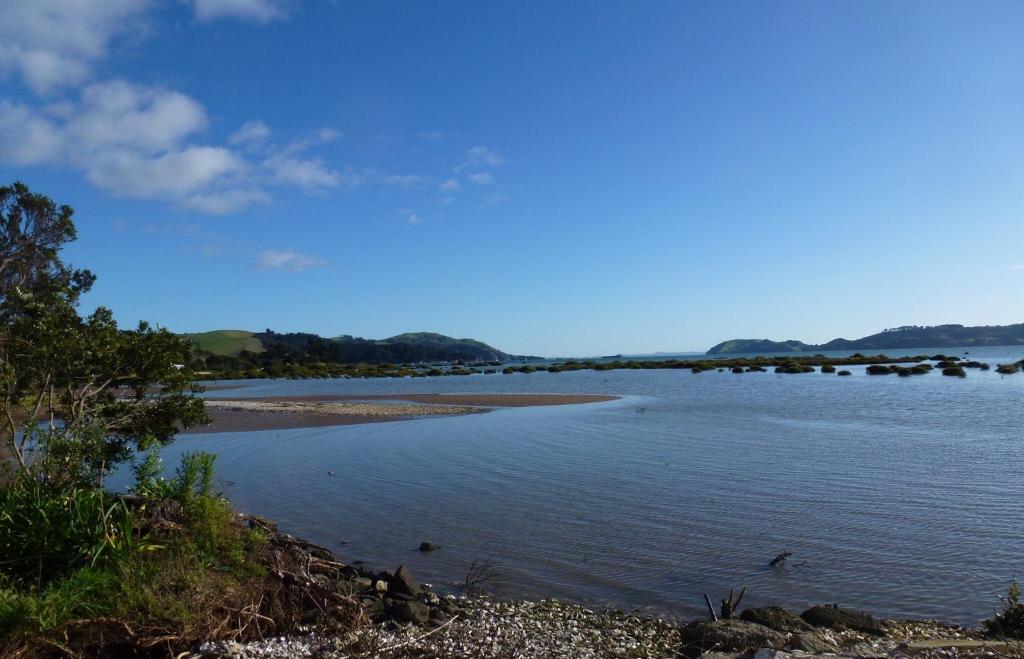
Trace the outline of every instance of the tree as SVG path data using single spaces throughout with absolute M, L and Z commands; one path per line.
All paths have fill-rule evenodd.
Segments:
M 40 451 L 60 446 L 62 456 L 76 455 L 76 465 L 62 464 L 58 467 L 79 474 L 103 474 L 106 468 L 129 457 L 132 450 L 170 442 L 179 428 L 207 421 L 204 405 L 187 373 L 176 366 L 190 363 L 192 345 L 165 329 L 154 329 L 144 322 L 130 332 L 119 329 L 110 310 L 100 307 L 84 318 L 77 310 L 79 299 L 95 280 L 89 271 L 73 269 L 60 259 L 60 249 L 76 236 L 70 207 L 57 205 L 44 196 L 31 193 L 21 182 L 0 190 L 0 409 L 5 443 L 21 472 L 59 468 L 43 456 L 33 463 L 26 454 L 38 438 L 41 423 L 47 439 L 37 443 Z M 66 449 L 80 438 L 74 451 Z

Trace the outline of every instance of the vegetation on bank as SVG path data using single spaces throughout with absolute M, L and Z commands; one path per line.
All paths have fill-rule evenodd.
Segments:
M 572 360 L 550 363 L 503 364 L 497 361 L 424 365 L 411 363 L 397 364 L 343 364 L 320 362 L 295 362 L 276 359 L 249 365 L 241 370 L 235 369 L 239 362 L 222 362 L 209 358 L 200 366 L 207 370 L 191 370 L 196 378 L 205 380 L 279 378 L 389 378 L 443 376 L 502 373 L 507 374 L 545 372 L 556 373 L 586 370 L 596 371 L 662 369 L 688 370 L 694 373 L 728 370 L 738 374 L 769 371 L 789 374 L 819 372 L 829 374 L 852 375 L 847 368 L 837 372 L 837 366 L 866 366 L 868 374 L 908 376 L 928 374 L 933 368 L 962 370 L 966 368 L 989 370 L 988 364 L 940 354 L 891 357 L 884 354 L 870 355 L 856 353 L 846 357 L 826 357 L 822 355 L 789 355 L 782 357 L 765 357 L 645 360 Z M 1002 374 L 1017 373 L 1024 364 L 1024 360 L 1013 364 L 1001 365 L 995 370 Z M 223 364 L 226 370 L 210 370 L 211 365 Z
M 0 656 L 75 654 L 80 644 L 131 635 L 137 643 L 167 644 L 176 638 L 202 638 L 252 604 L 247 595 L 261 590 L 254 585 L 261 575 L 262 537 L 239 526 L 229 505 L 213 492 L 213 457 L 205 454 L 186 455 L 175 477 L 163 479 L 155 451 L 172 440 L 179 429 L 208 420 L 187 371 L 174 367 L 190 358 L 191 346 L 179 337 L 143 323 L 131 330 L 119 329 L 108 309 L 99 308 L 85 316 L 78 312 L 79 298 L 96 279 L 89 271 L 75 269 L 61 261 L 59 250 L 76 236 L 71 211 L 17 183 L 0 189 L 0 404 L 3 408 L 4 477 L 0 479 Z M 115 495 L 103 488 L 106 475 L 140 455 L 149 456 L 135 464 L 136 482 L 132 496 Z

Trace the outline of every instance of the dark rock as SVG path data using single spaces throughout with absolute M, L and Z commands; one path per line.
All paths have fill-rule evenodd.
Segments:
M 785 633 L 808 631 L 814 629 L 811 625 L 798 616 L 778 607 L 766 607 L 762 608 L 747 608 L 738 616 L 743 620 L 763 625 L 773 630 Z
M 399 602 L 390 609 L 391 614 L 396 621 L 411 623 L 418 625 L 423 625 L 427 623 L 430 617 L 430 609 L 426 604 L 416 601 L 406 601 L 404 602 Z
M 791 649 L 818 654 L 833 653 L 837 650 L 837 646 L 812 632 L 797 633 L 792 635 L 789 645 Z
M 815 627 L 822 627 L 837 630 L 852 630 L 879 636 L 883 636 L 884 632 L 876 620 L 869 614 L 841 609 L 836 607 L 819 605 L 811 608 L 802 613 L 800 617 Z
M 419 551 L 424 552 L 430 552 L 435 551 L 441 548 L 440 546 L 433 543 L 427 542 L 422 542 L 419 547 Z
M 733 620 L 715 621 L 694 621 L 680 630 L 681 650 L 684 655 L 690 657 L 698 657 L 707 652 L 718 651 L 741 653 L 755 651 L 762 648 L 782 649 L 787 639 L 786 635 L 759 624 L 742 620 Z
M 394 575 L 388 580 L 389 586 L 389 591 L 416 596 L 422 592 L 422 588 L 406 567 L 403 565 L 396 570 Z
M 430 621 L 437 620 L 442 622 L 446 622 L 449 618 L 448 614 L 441 609 L 436 607 L 430 609 L 429 615 Z

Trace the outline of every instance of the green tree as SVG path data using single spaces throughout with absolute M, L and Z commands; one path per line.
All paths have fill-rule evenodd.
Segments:
M 191 362 L 191 344 L 164 329 L 155 329 L 144 323 L 129 331 L 119 329 L 110 310 L 101 307 L 85 317 L 78 313 L 79 296 L 90 288 L 95 278 L 87 271 L 74 269 L 60 259 L 60 249 L 76 237 L 71 208 L 55 204 L 44 196 L 31 193 L 22 183 L 0 189 L 0 412 L 3 416 L 2 438 L 21 471 L 55 466 L 43 456 L 32 462 L 26 454 L 29 448 L 65 447 L 60 454 L 78 456 L 72 472 L 102 475 L 106 468 L 129 457 L 132 450 L 169 442 L 180 428 L 207 421 L 204 405 L 186 371 L 178 367 Z M 67 443 L 78 437 L 97 437 L 103 441 L 88 441 L 89 450 L 67 451 Z M 46 441 L 37 441 L 41 425 L 45 428 Z

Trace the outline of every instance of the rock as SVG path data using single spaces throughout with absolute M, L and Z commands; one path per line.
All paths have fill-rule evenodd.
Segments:
M 883 636 L 884 632 L 875 619 L 869 614 L 840 609 L 836 607 L 819 605 L 811 608 L 802 613 L 800 617 L 815 627 L 822 627 L 840 631 L 848 629 L 878 636 Z
M 812 632 L 806 632 L 793 634 L 790 641 L 789 646 L 793 649 L 815 654 L 832 653 L 837 650 L 836 646 L 832 643 Z
M 353 581 L 357 586 L 365 590 L 369 590 L 373 587 L 373 583 L 371 579 L 363 577 L 356 577 Z
M 813 630 L 811 625 L 798 616 L 778 607 L 765 607 L 763 608 L 747 608 L 739 616 L 741 620 L 757 623 L 779 632 L 787 633 Z
M 419 551 L 424 552 L 430 552 L 435 551 L 441 548 L 440 546 L 433 543 L 427 542 L 422 542 L 419 547 Z
M 681 650 L 687 657 L 698 657 L 708 651 L 725 652 L 752 652 L 762 648 L 783 648 L 787 639 L 786 635 L 757 623 L 735 619 L 715 621 L 695 621 L 683 627 L 680 633 L 681 641 Z
M 391 591 L 415 596 L 422 592 L 422 588 L 406 567 L 403 565 L 398 568 L 390 579 L 388 584 Z
M 391 615 L 397 620 L 401 622 L 406 622 L 418 625 L 423 625 L 427 623 L 430 617 L 430 610 L 427 605 L 416 601 L 406 601 L 398 603 L 390 609 Z

